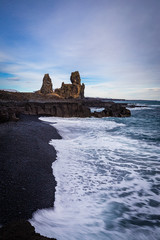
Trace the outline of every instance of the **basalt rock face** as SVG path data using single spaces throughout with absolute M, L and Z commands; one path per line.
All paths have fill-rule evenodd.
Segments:
M 106 105 L 104 110 L 100 112 L 96 112 L 96 110 L 93 114 L 92 112 L 92 116 L 100 118 L 105 117 L 130 117 L 131 115 L 131 114 L 130 110 L 125 107 L 121 104 L 115 103 L 108 103 L 108 106 Z
M 45 74 L 43 79 L 43 83 L 41 89 L 40 88 L 40 93 L 44 94 L 48 94 L 53 93 L 52 82 L 50 77 L 49 74 Z
M 127 106 L 127 104 L 122 103 L 116 103 L 112 101 L 106 101 L 99 99 L 94 99 L 96 98 L 90 99 L 86 99 L 88 98 L 82 100 L 82 101 L 85 106 L 93 108 L 102 108 L 105 109 L 100 112 L 97 112 L 96 109 L 95 110 L 92 114 L 93 117 L 99 117 L 97 118 L 106 117 L 127 117 L 131 116 L 131 114 L 130 110 L 126 108 Z
M 66 117 L 89 117 L 91 116 L 91 112 L 89 108 L 84 105 L 85 104 L 78 102 L 62 101 L 58 101 L 56 102 L 20 102 L 22 103 L 16 102 L 0 103 L 0 123 L 6 122 L 9 121 L 17 121 L 19 117 L 20 114 L 33 115 L 43 115 L 47 116 Z
M 56 93 L 63 98 L 67 99 L 72 98 L 76 98 L 83 99 L 84 97 L 84 93 L 85 85 L 83 84 L 81 84 L 81 80 L 80 75 L 78 71 L 74 71 L 76 72 L 72 72 L 71 75 L 70 80 L 72 84 L 65 84 L 63 81 L 61 88 L 57 89 L 55 89 L 55 93 Z
M 16 107 L 12 106 L 1 106 L 0 113 L 0 123 L 11 121 L 17 121 L 20 119 L 17 117 L 19 112 L 19 108 L 15 106 Z
M 127 117 L 131 116 L 131 112 L 125 107 L 121 104 L 116 103 L 112 102 L 105 103 L 105 109 L 100 112 L 95 112 L 97 111 L 92 112 L 90 111 L 90 107 L 86 106 L 86 102 L 83 102 L 83 100 L 64 100 L 58 101 L 51 102 L 0 102 L 0 123 L 6 122 L 9 121 L 17 121 L 19 117 L 20 114 L 33 115 L 43 115 L 47 116 L 66 117 L 99 117 L 97 118 L 106 117 Z
M 57 102 L 53 103 L 26 103 L 25 105 L 25 109 L 24 114 L 35 115 L 44 115 L 60 117 L 87 117 L 91 116 L 91 114 L 90 109 L 85 106 L 85 105 L 81 103 L 71 102 Z

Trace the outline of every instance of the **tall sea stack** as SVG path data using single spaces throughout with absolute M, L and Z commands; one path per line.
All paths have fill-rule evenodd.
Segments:
M 52 82 L 50 77 L 49 74 L 45 74 L 43 79 L 43 83 L 41 89 L 40 88 L 40 93 L 45 94 L 53 93 Z

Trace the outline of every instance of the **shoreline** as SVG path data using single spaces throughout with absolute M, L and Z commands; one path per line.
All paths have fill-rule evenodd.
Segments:
M 52 170 L 52 164 L 56 159 L 56 150 L 48 143 L 52 139 L 62 139 L 55 128 L 46 123 L 39 120 L 37 116 L 31 116 L 21 115 L 19 122 L 9 122 L 0 124 L 0 192 L 1 199 L 0 200 L 0 224 L 5 224 L 22 219 L 29 220 L 34 212 L 39 209 L 48 208 L 54 206 L 56 182 Z

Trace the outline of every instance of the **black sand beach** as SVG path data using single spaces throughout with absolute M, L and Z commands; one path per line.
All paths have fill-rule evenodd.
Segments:
M 59 139 L 61 138 L 55 128 L 46 123 L 39 120 L 37 116 L 21 116 L 19 122 L 9 122 L 0 125 L 0 224 L 4 224 L 21 219 L 28 219 L 32 217 L 32 213 L 38 209 L 52 207 L 54 203 L 54 198 L 56 182 L 53 175 L 51 166 L 53 161 L 56 159 L 56 151 L 52 146 L 48 144 L 51 139 Z

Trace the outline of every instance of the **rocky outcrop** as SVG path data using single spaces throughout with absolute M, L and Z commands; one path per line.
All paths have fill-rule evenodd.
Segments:
M 108 103 L 108 106 L 105 106 L 105 109 L 103 111 L 99 112 L 94 111 L 92 114 L 92 116 L 99 118 L 106 117 L 130 117 L 131 115 L 131 114 L 130 110 L 120 104 L 116 103 Z
M 19 112 L 19 108 L 13 106 L 9 107 L 3 106 L 2 108 L 1 106 L 0 113 L 0 123 L 6 122 L 9 121 L 16 121 L 20 119 L 17 117 Z
M 20 103 L 16 102 L 0 103 L 0 121 L 1 123 L 9 121 L 17 121 L 20 114 L 33 115 L 43 115 L 47 116 L 66 117 L 90 117 L 91 115 L 90 109 L 83 104 L 84 103 L 76 102 L 59 101 L 55 102 L 22 102 Z
M 52 82 L 50 77 L 49 74 L 45 74 L 43 79 L 43 83 L 41 89 L 40 88 L 40 93 L 44 94 L 48 94 L 53 93 Z
M 76 99 L 74 98 L 83 99 L 84 97 L 84 92 L 85 86 L 83 83 L 81 86 L 81 80 L 80 75 L 78 71 L 74 71 L 76 72 L 72 72 L 71 75 L 70 80 L 72 84 L 65 84 L 63 81 L 61 88 L 57 89 L 55 89 L 55 93 L 56 93 L 63 98 L 68 99 L 72 98 Z
M 105 103 L 105 108 L 103 111 L 99 112 L 93 111 L 95 112 L 91 113 L 90 109 L 83 101 L 79 100 L 62 100 L 64 101 L 44 102 L 10 102 L 6 103 L 2 102 L 0 104 L 0 122 L 13 121 L 17 121 L 20 114 L 33 115 L 43 115 L 47 116 L 66 117 L 99 117 L 97 118 L 106 117 L 128 117 L 131 115 L 130 110 L 127 109 L 127 108 L 120 104 L 111 102 Z
M 22 220 L 20 221 L 14 222 L 5 226 L 0 229 L 0 240 L 50 240 L 57 240 L 54 238 L 50 238 L 44 237 L 37 233 L 35 233 L 35 230 L 33 226 L 27 221 Z
M 91 115 L 90 109 L 85 106 L 84 104 L 75 102 L 56 102 L 54 103 L 26 103 L 25 106 L 25 111 L 23 112 L 24 114 L 35 115 L 44 115 L 60 117 L 87 117 Z

